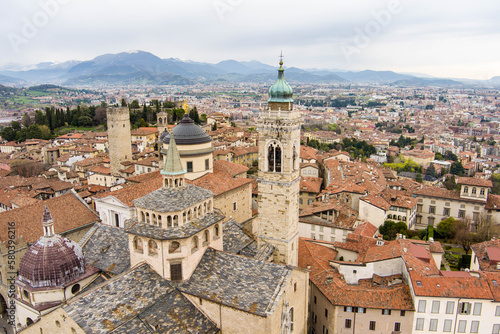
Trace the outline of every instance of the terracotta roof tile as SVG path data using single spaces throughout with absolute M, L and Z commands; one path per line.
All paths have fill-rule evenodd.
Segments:
M 7 232 L 9 222 L 14 222 L 16 227 L 16 238 L 23 237 L 24 242 L 34 242 L 43 235 L 43 230 L 41 222 L 42 214 L 46 204 L 49 209 L 53 219 L 55 232 L 59 233 L 83 226 L 99 220 L 99 216 L 87 206 L 81 202 L 77 195 L 71 192 L 66 194 L 43 201 L 38 202 L 34 204 L 0 213 L 0 242 L 6 242 L 8 233 Z

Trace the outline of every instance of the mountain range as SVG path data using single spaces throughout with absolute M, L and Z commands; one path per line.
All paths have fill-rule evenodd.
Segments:
M 149 52 L 141 51 L 131 51 L 115 54 L 105 54 L 86 61 L 69 61 L 61 63 L 53 63 L 47 62 L 21 69 L 12 66 L 0 68 L 0 84 L 23 86 L 37 84 L 55 84 L 67 86 L 98 85 L 187 85 L 196 83 L 225 82 L 271 82 L 275 80 L 277 67 L 268 65 L 257 61 L 246 61 L 226 60 L 215 64 L 191 61 L 186 61 L 174 58 L 162 59 Z M 378 71 L 368 70 L 355 72 L 351 71 L 308 69 L 286 68 L 286 80 L 293 83 L 373 84 L 384 84 L 402 86 L 464 86 L 462 85 L 500 86 L 500 77 L 495 77 L 486 81 L 464 81 L 457 79 L 448 79 L 434 78 L 423 75 L 405 74 L 388 71 Z

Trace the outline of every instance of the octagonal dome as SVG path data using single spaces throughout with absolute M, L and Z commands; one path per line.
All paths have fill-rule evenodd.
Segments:
M 188 114 L 185 114 L 177 126 L 175 126 L 172 130 L 173 135 L 175 136 L 175 140 L 178 145 L 193 145 L 211 142 L 212 140 L 210 136 L 199 126 L 195 124 Z M 170 142 L 170 133 L 164 133 L 160 137 L 160 141 L 167 144 Z
M 85 271 L 85 262 L 82 249 L 78 244 L 73 241 L 58 235 L 54 235 L 49 237 L 41 237 L 38 241 L 31 245 L 21 260 L 19 266 L 19 273 L 18 280 L 34 288 L 53 287 L 62 286 L 80 277 Z

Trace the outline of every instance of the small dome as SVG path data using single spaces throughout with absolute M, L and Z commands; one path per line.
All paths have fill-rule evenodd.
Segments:
M 61 286 L 81 276 L 85 271 L 85 262 L 82 249 L 78 244 L 73 241 L 58 235 L 54 235 L 50 237 L 41 237 L 38 241 L 31 245 L 22 258 L 19 265 L 19 273 L 18 280 L 28 285 L 33 288 Z
M 172 130 L 173 135 L 175 136 L 175 140 L 178 145 L 192 145 L 211 142 L 212 140 L 210 136 L 199 126 L 195 124 L 188 114 L 185 114 L 177 126 L 175 126 Z M 160 141 L 168 144 L 170 141 L 170 132 L 165 135 L 165 131 L 160 137 Z
M 280 62 L 280 67 L 278 70 L 278 77 L 276 81 L 269 89 L 269 97 L 268 102 L 293 102 L 292 95 L 293 97 L 293 90 L 286 81 L 284 77 L 284 70 L 282 66 L 283 62 Z

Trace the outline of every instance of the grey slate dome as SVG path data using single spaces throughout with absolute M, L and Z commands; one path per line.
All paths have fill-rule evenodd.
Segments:
M 27 251 L 20 261 L 18 281 L 24 283 L 33 288 L 52 287 L 62 286 L 80 277 L 85 271 L 85 262 L 82 249 L 78 244 L 73 241 L 55 234 L 53 237 L 42 237 L 29 247 Z
M 173 128 L 172 132 L 175 137 L 175 140 L 178 145 L 191 145 L 198 144 L 207 143 L 212 141 L 211 137 L 199 126 L 195 124 L 188 114 L 184 114 L 183 118 L 181 120 L 177 126 Z M 170 140 L 170 133 L 164 133 L 160 137 L 160 141 L 164 143 L 169 144 Z

